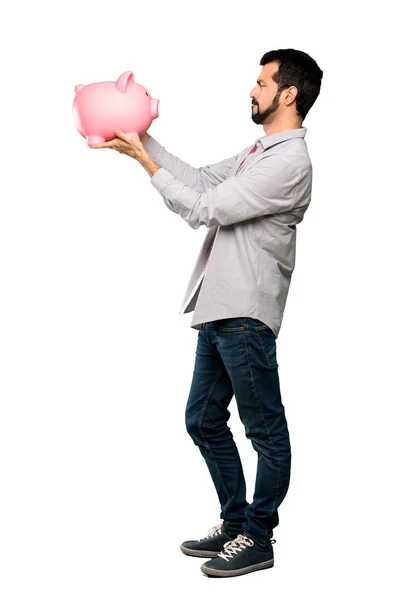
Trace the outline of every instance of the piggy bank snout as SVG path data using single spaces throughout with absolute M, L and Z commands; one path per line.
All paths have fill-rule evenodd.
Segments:
M 158 117 L 159 115 L 158 110 L 159 100 L 157 99 L 152 99 L 151 104 L 151 116 L 153 119 Z

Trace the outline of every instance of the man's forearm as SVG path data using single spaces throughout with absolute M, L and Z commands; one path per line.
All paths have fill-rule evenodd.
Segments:
M 146 144 L 150 137 L 148 133 L 147 135 L 147 131 L 139 136 L 142 143 L 144 145 Z
M 153 160 L 147 152 L 144 152 L 144 154 L 138 160 L 142 166 L 146 169 L 147 173 L 152 177 L 161 167 L 154 161 Z

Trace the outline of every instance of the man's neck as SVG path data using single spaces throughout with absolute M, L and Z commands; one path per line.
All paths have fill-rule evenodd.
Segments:
M 303 127 L 302 122 L 298 121 L 294 122 L 285 124 L 281 123 L 273 124 L 264 124 L 263 127 L 264 131 L 267 136 L 271 135 L 285 131 L 290 130 L 301 128 Z

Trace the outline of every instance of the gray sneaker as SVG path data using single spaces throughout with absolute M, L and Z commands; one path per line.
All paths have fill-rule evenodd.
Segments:
M 232 536 L 227 533 L 223 524 L 218 524 L 210 529 L 206 537 L 196 540 L 192 540 L 183 542 L 180 548 L 183 553 L 190 556 L 215 558 L 224 548 L 224 544 L 233 540 L 236 536 Z

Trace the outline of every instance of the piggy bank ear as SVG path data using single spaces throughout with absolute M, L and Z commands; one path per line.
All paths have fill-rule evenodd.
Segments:
M 124 93 L 126 92 L 127 86 L 129 81 L 134 82 L 134 76 L 132 72 L 133 71 L 127 71 L 123 73 L 122 73 L 118 79 L 115 84 L 116 87 L 119 92 Z
M 74 89 L 75 93 L 76 93 L 81 90 L 81 89 L 85 87 L 85 86 L 81 84 L 77 84 L 79 85 L 76 85 Z

